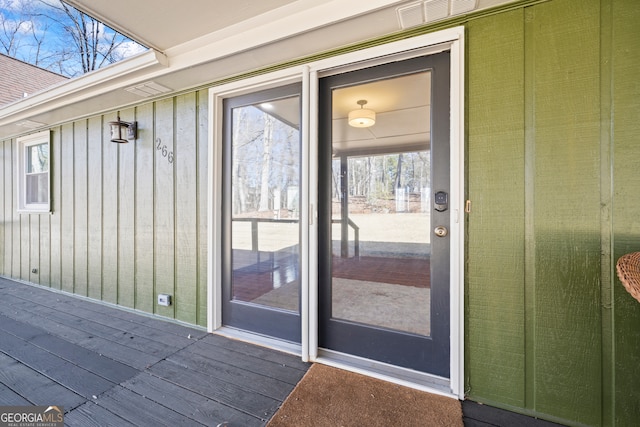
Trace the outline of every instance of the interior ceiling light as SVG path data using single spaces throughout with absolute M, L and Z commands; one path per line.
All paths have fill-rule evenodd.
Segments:
M 367 100 L 359 100 L 356 104 L 360 105 L 360 109 L 352 110 L 348 115 L 348 122 L 350 126 L 361 128 L 365 128 L 375 125 L 376 115 L 375 111 L 368 109 L 363 108 L 367 104 Z

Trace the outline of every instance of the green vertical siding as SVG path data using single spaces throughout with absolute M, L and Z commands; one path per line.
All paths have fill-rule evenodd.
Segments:
M 87 145 L 87 227 L 88 234 L 87 253 L 87 271 L 88 275 L 87 296 L 96 299 L 102 299 L 103 255 L 103 229 L 102 225 L 103 213 L 103 200 L 102 193 L 103 179 L 102 175 L 103 141 L 103 122 L 102 117 L 94 117 L 87 121 L 88 132 Z
M 468 219 L 466 305 L 466 388 L 469 398 L 572 425 L 635 425 L 640 416 L 637 367 L 640 363 L 640 306 L 623 290 L 614 273 L 615 260 L 623 253 L 640 250 L 639 141 L 640 86 L 637 82 L 640 4 L 630 0 L 551 0 L 472 20 L 468 26 L 467 90 L 468 112 L 468 194 L 474 205 Z
M 16 181 L 15 158 L 18 145 L 16 139 L 0 141 L 0 167 L 2 182 L 0 189 L 0 240 L 3 244 L 0 259 L 0 275 L 23 280 L 203 326 L 206 326 L 206 279 L 207 105 L 206 90 L 146 104 L 118 112 L 124 121 L 137 120 L 140 128 L 138 140 L 125 144 L 111 143 L 108 122 L 116 119 L 117 111 L 52 128 L 51 172 L 52 214 L 17 214 L 16 209 Z M 173 295 L 174 303 L 171 307 L 158 307 L 155 300 L 159 292 Z M 160 141 L 176 156 L 170 161 L 157 146 Z
M 57 127 L 52 130 L 50 153 L 50 167 L 51 195 L 50 206 L 53 214 L 48 217 L 50 224 L 50 241 L 48 242 L 50 249 L 50 263 L 49 282 L 40 283 L 56 289 L 62 289 L 61 272 L 61 261 L 62 257 L 61 246 L 61 170 L 64 164 L 61 155 L 61 128 Z M 5 275 L 15 277 L 12 271 L 5 271 Z M 12 245 L 11 250 L 16 247 Z
M 468 172 L 473 213 L 468 224 L 468 240 L 469 264 L 466 306 L 467 364 L 466 368 L 469 393 L 518 407 L 525 405 L 525 390 L 524 371 L 525 367 L 524 244 L 524 171 L 523 48 L 523 11 L 517 10 L 494 17 L 489 26 L 482 20 L 469 25 L 468 53 L 469 72 L 468 81 Z
M 154 169 L 155 148 L 153 129 L 140 129 L 134 149 L 136 158 L 135 173 L 135 249 L 136 268 L 135 272 L 136 298 L 136 308 L 149 312 L 154 312 L 155 302 L 155 292 L 154 235 L 156 231 L 154 220 Z M 153 123 L 154 104 L 147 104 L 137 108 L 136 118 L 140 125 L 144 123 Z
M 73 225 L 74 231 L 73 253 L 74 257 L 74 292 L 80 295 L 87 296 L 88 290 L 88 271 L 87 267 L 88 261 L 88 218 L 87 214 L 88 210 L 88 198 L 87 187 L 88 183 L 87 144 L 87 123 L 83 121 L 78 123 L 74 126 L 73 145 L 74 150 L 73 155 L 74 186 L 73 197 L 74 221 Z
M 103 300 L 112 303 L 118 303 L 118 280 L 118 240 L 122 237 L 118 235 L 118 212 L 119 206 L 118 183 L 118 144 L 110 143 L 110 134 L 107 122 L 117 120 L 117 114 L 109 114 L 104 117 L 102 129 L 103 134 L 102 153 L 102 214 L 102 283 L 101 294 Z
M 135 276 L 134 272 L 135 264 L 135 175 L 136 168 L 135 155 L 135 144 L 128 143 L 124 144 L 116 144 L 118 149 L 118 178 L 117 183 L 118 201 L 118 219 L 117 223 L 118 231 L 118 274 L 117 278 L 118 288 L 118 304 L 129 307 L 135 307 Z M 127 121 L 135 121 L 135 110 L 129 109 L 120 111 L 121 119 Z
M 10 152 L 12 145 L 12 140 L 0 142 L 0 166 L 1 164 L 0 175 L 2 178 L 2 183 L 0 186 L 0 215 L 2 215 L 3 220 L 0 227 L 0 242 L 2 245 L 0 256 L 0 271 L 5 271 L 7 266 L 11 264 L 11 243 L 7 220 L 12 209 L 10 198 L 12 193 L 11 189 L 12 179 L 11 165 L 14 163 L 10 161 Z
M 74 165 L 74 124 L 64 124 L 61 128 L 60 156 L 58 159 L 60 166 L 60 181 L 61 191 L 58 193 L 60 201 L 60 209 L 58 212 L 60 219 L 60 251 L 62 255 L 60 259 L 61 268 L 60 272 L 61 276 L 60 286 L 62 290 L 73 293 L 75 285 L 75 269 L 74 264 L 75 258 L 74 241 L 76 232 L 74 223 L 75 215 L 75 210 L 74 206 L 75 198 Z M 21 218 L 26 218 L 27 216 L 21 214 Z
M 599 56 L 599 0 L 580 1 L 580 8 L 571 1 L 557 1 L 529 8 L 526 36 L 532 45 L 527 54 L 532 56 L 526 71 L 532 81 L 532 93 L 527 95 L 526 104 L 532 113 L 535 135 L 525 142 L 534 146 L 531 152 L 535 170 L 534 179 L 526 189 L 533 192 L 534 203 L 527 215 L 532 215 L 535 249 L 528 264 L 535 270 L 534 299 L 531 303 L 532 315 L 526 320 L 534 322 L 533 364 L 534 408 L 543 413 L 586 424 L 598 424 L 601 417 L 601 351 L 595 351 L 601 344 L 600 293 L 600 207 Z
M 165 161 L 175 167 L 176 190 L 175 194 L 176 216 L 176 290 L 176 306 L 177 316 L 196 324 L 197 310 L 198 244 L 197 209 L 193 208 L 197 199 L 197 118 L 198 106 L 196 100 L 196 92 L 176 98 L 176 149 L 171 158 L 169 152 Z
M 206 296 L 207 294 L 207 255 L 208 251 L 207 247 L 208 241 L 207 228 L 208 204 L 201 200 L 198 206 L 197 226 L 198 230 L 198 307 L 197 316 L 198 324 L 206 324 L 208 309 Z M 206 193 L 208 186 L 208 96 L 208 92 L 204 90 L 198 92 L 197 101 L 198 114 L 197 118 L 198 122 L 197 135 L 198 144 L 197 147 L 197 174 L 198 178 L 197 185 L 197 191 L 199 195 Z
M 612 0 L 611 21 L 607 22 L 611 37 L 610 56 L 602 59 L 610 62 L 612 78 L 610 86 L 612 103 L 610 120 L 612 145 L 612 156 L 611 171 L 613 179 L 612 229 L 613 233 L 613 261 L 625 253 L 640 250 L 640 85 L 638 75 L 640 68 L 640 6 L 636 0 Z M 613 363 L 614 417 L 617 426 L 637 424 L 640 419 L 640 347 L 640 304 L 627 293 L 618 280 L 613 281 L 614 331 L 612 335 L 613 351 Z
M 154 251 L 155 257 L 156 285 L 155 289 L 157 294 L 174 294 L 175 288 L 175 265 L 174 261 L 176 252 L 175 243 L 175 208 L 174 165 L 168 162 L 167 157 L 162 156 L 162 150 L 156 150 L 155 157 L 155 205 L 154 209 L 155 215 L 154 222 L 158 232 L 155 237 L 155 246 Z M 174 98 L 156 102 L 155 119 L 155 142 L 165 148 L 166 153 L 174 151 L 175 121 Z M 175 304 L 169 307 L 158 307 L 157 312 L 162 315 L 171 317 L 175 316 Z

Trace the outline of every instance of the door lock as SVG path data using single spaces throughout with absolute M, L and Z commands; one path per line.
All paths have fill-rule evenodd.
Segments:
M 434 232 L 437 237 L 444 237 L 448 235 L 448 231 L 446 227 L 444 226 L 437 226 L 436 228 L 435 226 Z
M 448 193 L 444 191 L 439 191 L 435 193 L 434 198 L 434 207 L 437 212 L 444 212 L 448 210 Z

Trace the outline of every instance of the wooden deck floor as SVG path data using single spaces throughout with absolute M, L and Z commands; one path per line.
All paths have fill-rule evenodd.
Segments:
M 40 288 L 0 278 L 0 405 L 57 405 L 65 407 L 65 426 L 179 426 L 263 426 L 272 416 L 309 367 L 297 357 L 210 334 L 200 329 L 187 327 Z
M 202 330 L 172 323 L 38 287 L 0 278 L 0 406 L 63 405 L 65 412 L 65 426 L 232 426 L 264 426 L 310 367 L 295 356 L 206 333 Z M 464 426 L 550 426 L 555 424 L 466 401 L 463 405 Z

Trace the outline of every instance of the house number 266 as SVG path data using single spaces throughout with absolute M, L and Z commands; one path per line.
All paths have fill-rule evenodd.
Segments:
M 168 151 L 168 150 L 167 146 L 162 144 L 161 138 L 157 138 L 156 141 L 157 143 L 156 150 L 161 152 L 162 156 L 166 158 L 168 158 L 167 159 L 169 163 L 173 163 L 174 158 L 174 154 L 173 151 Z

